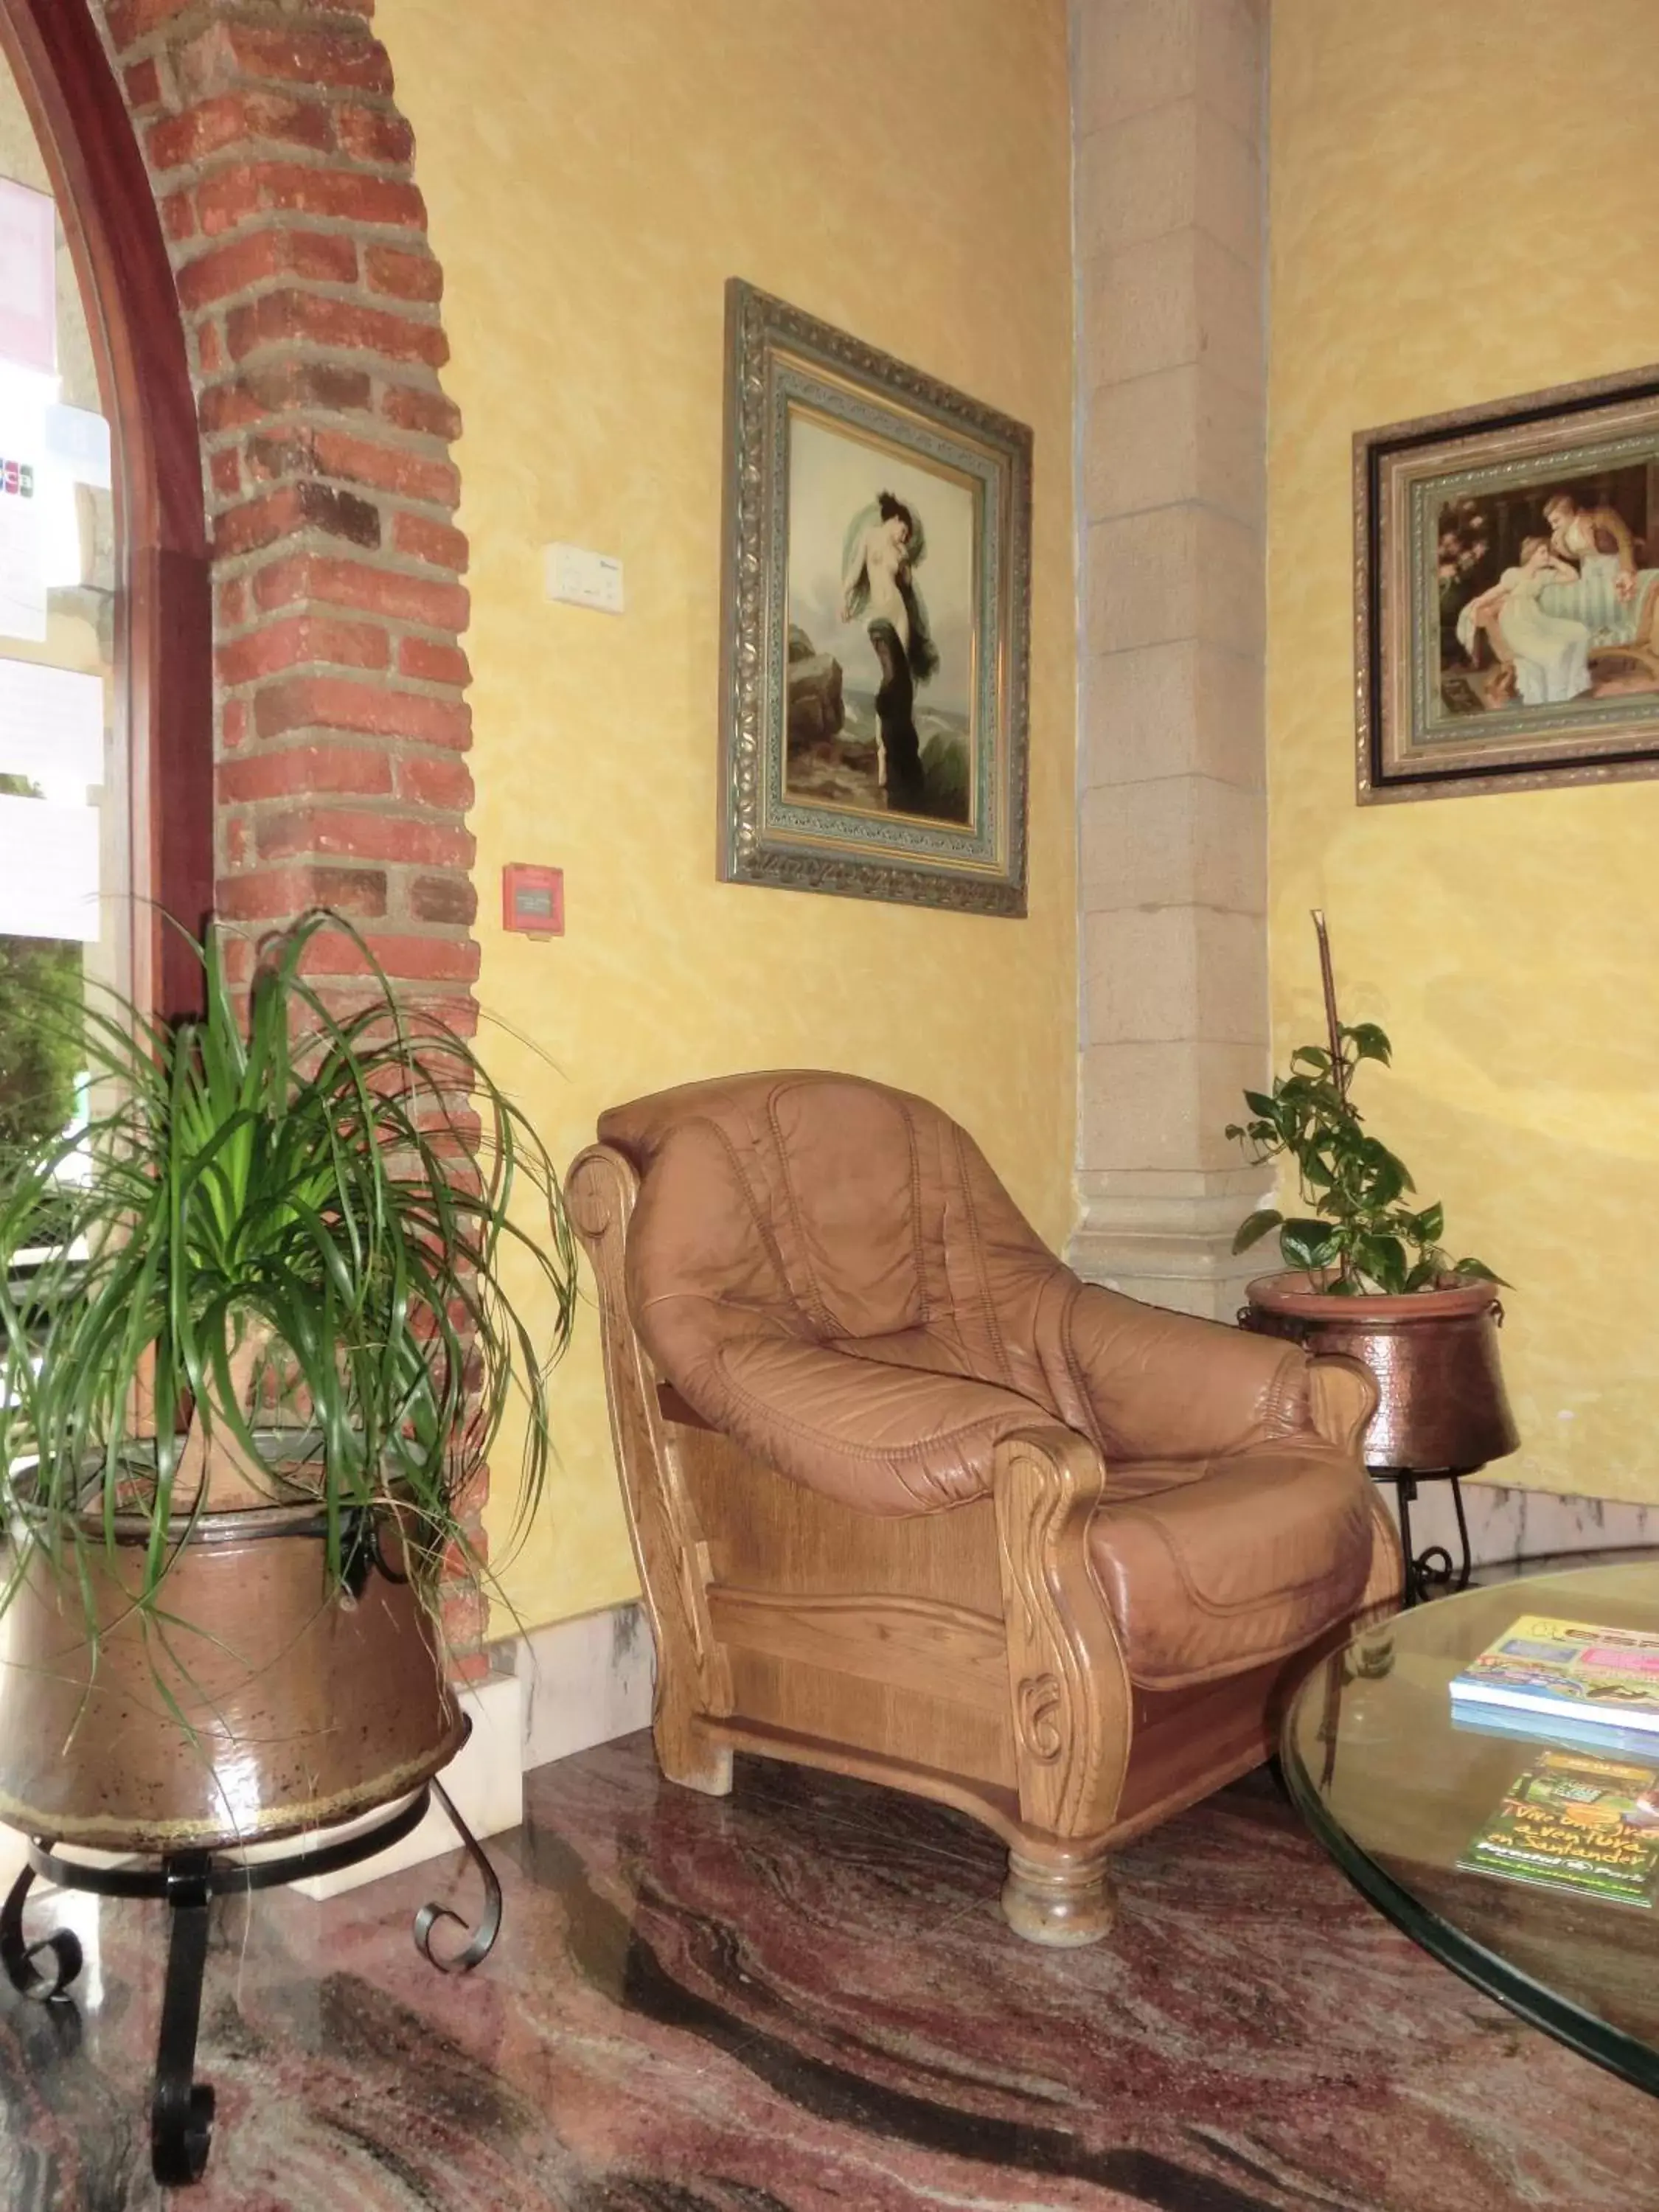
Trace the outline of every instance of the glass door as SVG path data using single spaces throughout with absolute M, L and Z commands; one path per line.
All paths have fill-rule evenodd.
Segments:
M 13 75 L 0 61 L 0 1176 L 6 1149 L 71 1127 L 84 1118 L 80 1012 L 88 992 L 130 992 L 133 977 L 131 760 L 115 710 L 119 559 L 111 452 L 88 317 L 43 153 Z

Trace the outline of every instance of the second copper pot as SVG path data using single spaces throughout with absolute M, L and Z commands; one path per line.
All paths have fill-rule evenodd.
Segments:
M 1506 1395 L 1499 1359 L 1498 1286 L 1486 1281 L 1399 1296 L 1330 1297 L 1305 1273 L 1291 1272 L 1259 1278 L 1249 1284 L 1242 1326 L 1298 1341 L 1313 1355 L 1342 1354 L 1360 1360 L 1377 1378 L 1381 1401 L 1363 1439 L 1364 1458 L 1371 1468 L 1417 1472 L 1469 1471 L 1516 1450 L 1520 1440 Z

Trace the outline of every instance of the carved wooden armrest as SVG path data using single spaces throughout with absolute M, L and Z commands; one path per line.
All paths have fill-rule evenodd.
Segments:
M 1101 1501 L 1105 1470 L 1095 1447 L 1078 1433 L 1058 1425 L 1016 1432 L 997 1446 L 994 1474 L 1021 1820 L 1060 1838 L 1098 1835 L 1112 1823 L 1127 1767 L 1131 1729 L 1132 1692 L 1114 1620 L 1088 1562 L 1088 1526 Z

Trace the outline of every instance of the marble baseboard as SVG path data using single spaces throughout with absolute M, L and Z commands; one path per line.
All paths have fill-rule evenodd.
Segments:
M 480 1683 L 462 1687 L 458 1693 L 473 1723 L 468 1741 L 441 1777 L 445 1788 L 473 1834 L 482 1839 L 520 1826 L 524 1817 L 522 1688 L 516 1674 L 498 1671 Z M 410 1836 L 355 1866 L 293 1884 L 295 1892 L 317 1902 L 336 1897 L 370 1882 L 436 1858 L 456 1849 L 458 1838 L 442 1808 L 434 1805 Z M 248 1858 L 271 1857 L 341 1841 L 386 1817 L 388 1808 L 380 1807 L 362 1820 L 247 1849 Z M 0 1893 L 9 1887 L 27 1861 L 26 1838 L 19 1831 L 0 1826 Z M 82 1855 L 112 1865 L 127 1863 L 121 1855 L 90 1852 Z
M 500 1669 L 481 1682 L 461 1688 L 458 1694 L 473 1724 L 469 1740 L 439 1778 L 475 1838 L 483 1838 L 518 1826 L 524 1819 L 522 1686 L 515 1673 Z M 301 1894 L 319 1901 L 455 1850 L 459 1839 L 442 1808 L 434 1803 L 410 1837 L 356 1865 L 294 1885 Z M 302 1839 L 308 1845 L 341 1839 L 351 1833 L 353 1823 Z M 384 1807 L 368 1817 L 371 1822 L 386 1817 Z M 284 1851 L 296 1847 L 291 1841 L 274 1848 Z
M 624 1735 L 651 1723 L 654 1667 L 653 1643 L 641 1605 L 632 1602 L 550 1625 L 496 1649 L 513 1668 L 523 1689 L 522 1765 L 526 1771 Z
M 652 1640 L 640 1605 L 630 1603 L 550 1626 L 493 1646 L 491 1675 L 459 1692 L 473 1723 L 470 1740 L 441 1777 L 446 1788 L 473 1834 L 481 1839 L 517 1827 L 522 1820 L 524 1771 L 597 1746 L 650 1725 L 655 1662 Z M 441 1808 L 434 1806 L 410 1838 L 356 1866 L 295 1886 L 314 1901 L 331 1898 L 450 1852 L 457 1846 L 454 1832 Z M 0 1826 L 0 1893 L 9 1887 L 25 1863 L 25 1838 Z M 308 1845 L 341 1840 L 363 1823 L 349 1823 L 304 1839 Z M 270 1848 L 284 1852 L 298 1847 L 292 1840 Z
M 523 1819 L 525 1771 L 599 1746 L 650 1724 L 653 1679 L 653 1646 L 639 1604 L 632 1603 L 551 1625 L 492 1646 L 493 1673 L 485 1681 L 460 1693 L 473 1720 L 473 1734 L 441 1778 L 464 1820 L 480 1840 L 518 1826 Z M 304 1894 L 322 1899 L 453 1850 L 457 1838 L 441 1808 L 434 1808 L 405 1842 L 356 1868 L 299 1886 Z
M 1659 1507 L 1523 1488 L 1475 1476 L 1462 1484 L 1473 1563 L 1476 1567 L 1528 1559 L 1659 1545 Z M 1420 1553 L 1427 1546 L 1443 1545 L 1456 1557 L 1457 1533 L 1449 1483 L 1443 1480 L 1422 1481 L 1410 1509 L 1413 1547 Z M 1395 1494 L 1391 1482 L 1380 1486 L 1392 1507 Z

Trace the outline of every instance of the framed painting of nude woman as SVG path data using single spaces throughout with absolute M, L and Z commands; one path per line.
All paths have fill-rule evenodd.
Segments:
M 1362 803 L 1659 775 L 1659 366 L 1359 434 L 1354 443 L 1358 796 Z
M 727 287 L 720 867 L 726 880 L 1012 916 L 1026 912 L 1026 771 L 1031 438 L 1027 428 L 735 279 Z

